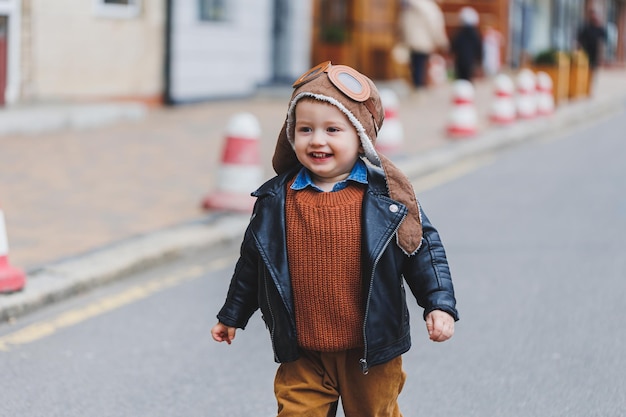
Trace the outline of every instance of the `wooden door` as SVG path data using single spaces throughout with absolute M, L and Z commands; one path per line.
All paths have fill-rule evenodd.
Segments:
M 391 55 L 391 51 L 397 42 L 397 32 L 399 12 L 399 2 L 384 0 L 368 0 L 355 2 L 353 17 L 354 26 L 353 35 L 353 41 L 357 55 L 357 62 L 359 70 L 371 78 L 378 80 L 395 78 L 395 72 Z
M 354 67 L 359 71 L 374 79 L 384 79 L 393 78 L 394 74 L 390 53 L 396 42 L 396 32 L 398 13 L 398 2 L 386 0 L 313 0 L 313 34 L 312 55 L 314 64 L 330 59 L 334 64 L 344 64 Z

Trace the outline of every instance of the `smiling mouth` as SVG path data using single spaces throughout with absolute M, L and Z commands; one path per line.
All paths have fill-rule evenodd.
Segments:
M 327 158 L 333 155 L 331 154 L 316 152 L 314 152 L 310 155 L 314 158 Z

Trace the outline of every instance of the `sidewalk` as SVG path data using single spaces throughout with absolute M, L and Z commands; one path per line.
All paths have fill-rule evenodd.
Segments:
M 226 123 L 232 115 L 244 111 L 257 115 L 262 128 L 261 153 L 267 179 L 272 176 L 270 161 L 277 135 L 284 119 L 290 90 L 271 93 L 266 92 L 249 99 L 212 102 L 179 107 L 148 110 L 135 106 L 68 108 L 0 109 L 0 206 L 6 218 L 11 264 L 28 272 L 27 286 L 23 292 L 0 296 L 0 322 L 76 293 L 118 278 L 129 272 L 189 249 L 204 248 L 228 239 L 239 239 L 247 223 L 247 214 L 204 213 L 199 203 L 211 190 L 220 161 Z M 492 150 L 593 120 L 623 108 L 626 101 L 626 69 L 602 70 L 593 98 L 562 104 L 552 116 L 517 123 L 506 127 L 491 126 L 487 120 L 493 93 L 491 80 L 483 80 L 476 83 L 476 104 L 479 114 L 479 135 L 468 140 L 450 140 L 444 135 L 451 102 L 450 85 L 438 87 L 417 99 L 401 95 L 399 115 L 405 131 L 405 144 L 401 157 L 393 158 L 410 177 L 414 178 L 471 155 Z

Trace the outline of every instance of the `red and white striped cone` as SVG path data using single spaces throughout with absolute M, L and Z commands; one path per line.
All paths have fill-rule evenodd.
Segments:
M 204 209 L 226 210 L 247 212 L 252 211 L 255 200 L 250 194 L 262 182 L 263 170 L 260 160 L 259 140 L 261 132 L 260 124 L 254 115 L 247 113 L 239 113 L 231 118 L 227 127 L 226 139 L 221 162 L 217 175 L 217 181 L 216 190 L 207 196 L 202 203 Z
M 467 80 L 456 80 L 453 84 L 453 93 L 452 110 L 449 115 L 449 119 L 447 129 L 448 136 L 452 138 L 465 138 L 473 136 L 477 133 L 478 118 L 474 102 L 475 92 L 473 84 Z
M 516 117 L 516 108 L 514 98 L 514 93 L 515 87 L 513 82 L 510 77 L 504 74 L 500 74 L 495 77 L 494 84 L 495 84 L 494 93 L 494 101 L 493 101 L 490 115 L 490 119 L 494 124 L 503 125 L 507 125 L 515 121 Z
M 553 93 L 553 83 L 549 74 L 543 71 L 539 71 L 536 75 L 537 83 L 536 87 L 537 101 L 537 114 L 543 116 L 551 115 L 554 111 L 555 105 Z
M 399 101 L 398 97 L 394 91 L 390 89 L 381 89 L 379 92 L 381 100 L 385 113 L 385 117 L 384 122 L 378 134 L 376 141 L 376 149 L 382 153 L 388 155 L 397 154 L 402 148 L 404 140 L 404 132 L 403 127 L 398 115 L 399 105 Z
M 19 269 L 13 267 L 9 264 L 8 257 L 8 241 L 4 216 L 3 212 L 0 208 L 0 294 L 12 293 L 13 292 L 20 291 L 24 288 L 26 281 L 26 276 L 24 272 Z
M 519 118 L 524 119 L 530 119 L 535 118 L 537 114 L 536 91 L 536 78 L 534 72 L 531 70 L 526 68 L 519 71 L 517 78 L 517 90 L 518 94 L 517 99 L 517 113 Z

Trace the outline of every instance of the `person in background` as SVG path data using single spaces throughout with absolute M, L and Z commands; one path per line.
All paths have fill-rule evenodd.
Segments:
M 480 68 L 483 56 L 483 44 L 480 32 L 478 28 L 479 16 L 476 10 L 470 7 L 463 7 L 459 13 L 459 18 L 461 26 L 452 38 L 451 45 L 451 51 L 453 55 L 455 68 L 455 78 L 472 81 L 475 76 L 476 68 Z
M 402 41 L 410 51 L 410 65 L 413 84 L 417 90 L 427 86 L 427 72 L 429 59 L 432 54 L 438 52 L 447 52 L 449 45 L 449 41 L 445 31 L 445 22 L 443 13 L 435 0 L 404 0 L 400 20 L 400 28 Z
M 484 29 L 483 42 L 483 63 L 482 61 L 484 75 L 491 77 L 497 75 L 501 68 L 501 47 L 504 41 L 502 34 L 498 30 L 491 26 L 487 25 Z
M 585 22 L 578 32 L 577 40 L 579 45 L 587 55 L 589 63 L 588 91 L 591 91 L 594 83 L 596 70 L 603 60 L 603 47 L 607 40 L 607 29 L 602 25 L 597 8 L 594 4 L 587 9 L 587 18 Z

